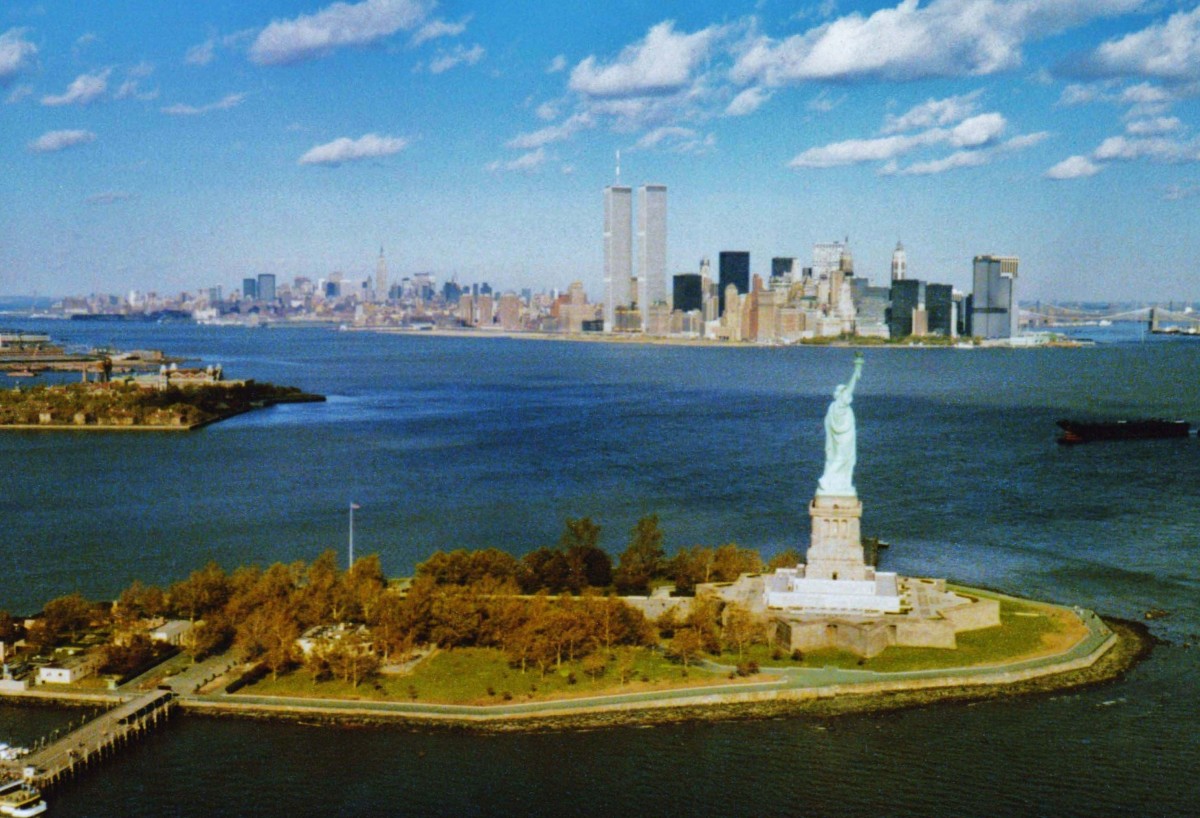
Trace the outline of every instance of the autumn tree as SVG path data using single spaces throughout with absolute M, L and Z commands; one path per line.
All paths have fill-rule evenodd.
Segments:
M 395 594 L 383 593 L 367 621 L 371 629 L 373 639 L 377 648 L 382 650 L 384 661 L 388 661 L 394 656 L 405 658 L 411 653 L 415 644 L 415 629 L 406 600 Z
M 215 612 L 208 615 L 206 619 L 195 623 L 191 631 L 184 635 L 181 644 L 184 650 L 195 662 L 226 649 L 235 636 L 235 629 L 227 615 L 221 612 Z
M 380 663 L 378 657 L 372 649 L 369 638 L 354 628 L 344 633 L 325 648 L 324 653 L 330 672 L 357 688 L 363 679 L 376 672 Z
M 146 634 L 139 633 L 132 636 L 126 644 L 118 645 L 111 643 L 105 645 L 102 650 L 102 661 L 101 672 L 125 676 L 132 673 L 150 662 L 156 655 L 155 646 Z
M 525 554 L 521 560 L 517 576 L 522 590 L 529 595 L 544 590 L 551 593 L 559 593 L 567 586 L 569 571 L 565 554 L 560 550 L 543 547 Z
M 260 660 L 271 670 L 273 678 L 294 661 L 298 649 L 295 643 L 301 633 L 295 604 L 288 599 L 276 597 L 265 601 L 245 618 L 236 624 L 235 645 L 247 660 Z
M 470 589 L 457 586 L 444 586 L 438 588 L 433 597 L 430 613 L 431 619 L 429 629 L 430 640 L 443 647 L 466 646 L 474 644 L 482 621 L 482 613 L 474 592 Z
M 683 663 L 685 669 L 697 658 L 701 655 L 705 647 L 705 639 L 695 628 L 690 626 L 677 629 L 670 643 L 670 654 Z
M 304 624 L 311 625 L 322 623 L 338 623 L 344 621 L 352 602 L 343 574 L 339 567 L 336 553 L 330 548 L 324 552 L 307 567 L 299 593 L 301 610 Z
M 762 622 L 746 607 L 738 603 L 729 603 L 725 608 L 723 615 L 722 640 L 726 648 L 737 650 L 739 664 L 743 660 L 745 649 L 748 645 L 761 639 L 764 630 Z
M 760 573 L 764 567 L 758 550 L 747 548 L 741 548 L 735 543 L 728 543 L 717 548 L 713 553 L 712 574 L 714 582 L 733 582 L 746 573 Z
M 789 547 L 773 555 L 767 563 L 766 570 L 771 572 L 781 568 L 795 568 L 800 564 L 801 558 L 798 550 L 793 547 Z
M 16 641 L 20 638 L 20 623 L 7 610 L 0 611 L 0 643 L 10 644 Z
M 171 609 L 193 621 L 208 613 L 222 608 L 228 600 L 230 592 L 229 579 L 224 570 L 214 562 L 210 562 L 204 568 L 192 572 L 187 579 L 176 583 L 170 587 L 168 594 Z
M 695 631 L 702 641 L 703 648 L 710 652 L 717 652 L 720 647 L 720 641 L 718 637 L 718 630 L 721 605 L 717 599 L 710 595 L 702 595 L 694 598 L 682 624 L 683 628 L 689 628 Z M 676 635 L 680 632 L 677 628 Z
M 650 583 L 655 579 L 664 575 L 665 567 L 665 552 L 663 548 L 663 535 L 659 527 L 657 515 L 649 515 L 640 519 L 634 527 L 629 545 L 620 556 L 614 575 L 614 581 L 619 592 L 623 594 L 648 594 Z
M 91 622 L 96 613 L 96 608 L 77 592 L 53 599 L 45 605 L 42 619 L 49 634 L 54 635 L 54 642 L 65 633 L 69 633 L 73 640 L 78 638 L 81 633 Z
M 365 622 L 371 622 L 387 587 L 387 581 L 382 569 L 378 554 L 373 554 L 357 560 L 345 576 L 346 587 L 355 618 Z
M 431 577 L 438 585 L 468 585 L 487 577 L 502 580 L 515 577 L 518 571 L 518 561 L 511 555 L 494 548 L 473 551 L 458 549 L 448 552 L 436 551 L 427 559 L 416 566 L 415 577 Z
M 601 527 L 587 517 L 576 519 L 566 519 L 564 532 L 559 541 L 559 547 L 563 554 L 566 572 L 565 589 L 577 594 L 586 588 L 604 588 L 612 584 L 612 562 L 610 556 L 598 546 Z
M 145 585 L 140 580 L 136 580 L 123 591 L 118 599 L 114 609 L 114 618 L 118 626 L 127 628 L 140 619 L 159 616 L 167 610 L 166 596 L 162 589 L 152 585 Z

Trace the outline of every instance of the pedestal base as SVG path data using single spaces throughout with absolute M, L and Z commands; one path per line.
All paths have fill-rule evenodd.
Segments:
M 817 495 L 810 504 L 809 511 L 812 521 L 811 544 L 807 553 L 805 577 L 810 579 L 865 581 L 869 578 L 861 540 L 860 520 L 862 513 L 862 504 L 856 496 L 831 496 Z

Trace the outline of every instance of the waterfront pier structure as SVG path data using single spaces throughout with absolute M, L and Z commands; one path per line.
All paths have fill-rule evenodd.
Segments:
M 175 696 L 171 690 L 154 690 L 125 702 L 105 712 L 65 735 L 40 747 L 22 759 L 0 765 L 0 770 L 7 778 L 22 777 L 29 783 L 40 789 L 45 789 L 110 755 L 123 745 L 142 736 L 165 721 L 175 706 Z

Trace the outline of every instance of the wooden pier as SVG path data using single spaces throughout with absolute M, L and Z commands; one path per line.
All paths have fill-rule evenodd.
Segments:
M 122 745 L 136 739 L 166 720 L 175 704 L 173 691 L 155 690 L 133 699 L 105 712 L 76 729 L 17 761 L 4 763 L 3 770 L 7 777 L 22 777 L 38 788 L 44 789 L 113 753 Z

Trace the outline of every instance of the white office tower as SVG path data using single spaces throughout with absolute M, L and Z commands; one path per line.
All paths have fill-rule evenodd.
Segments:
M 644 185 L 639 190 L 638 215 L 638 289 L 638 302 L 644 331 L 651 307 L 667 302 L 666 276 L 667 189 L 665 185 Z
M 898 241 L 892 256 L 891 267 L 891 281 L 900 281 L 905 280 L 907 271 L 906 253 L 901 242 Z
M 846 243 L 838 242 L 830 242 L 826 243 L 816 243 L 813 247 L 813 261 L 812 268 L 814 277 L 818 278 L 827 277 L 841 268 L 841 261 L 843 253 L 847 248 Z
M 388 272 L 382 245 L 377 263 L 375 281 L 375 290 L 376 300 L 383 302 L 387 301 L 389 296 L 388 286 Z
M 616 326 L 615 313 L 617 309 L 629 306 L 631 298 L 632 258 L 632 188 L 614 185 L 604 189 L 604 274 L 605 288 L 604 321 L 606 332 L 612 332 Z

